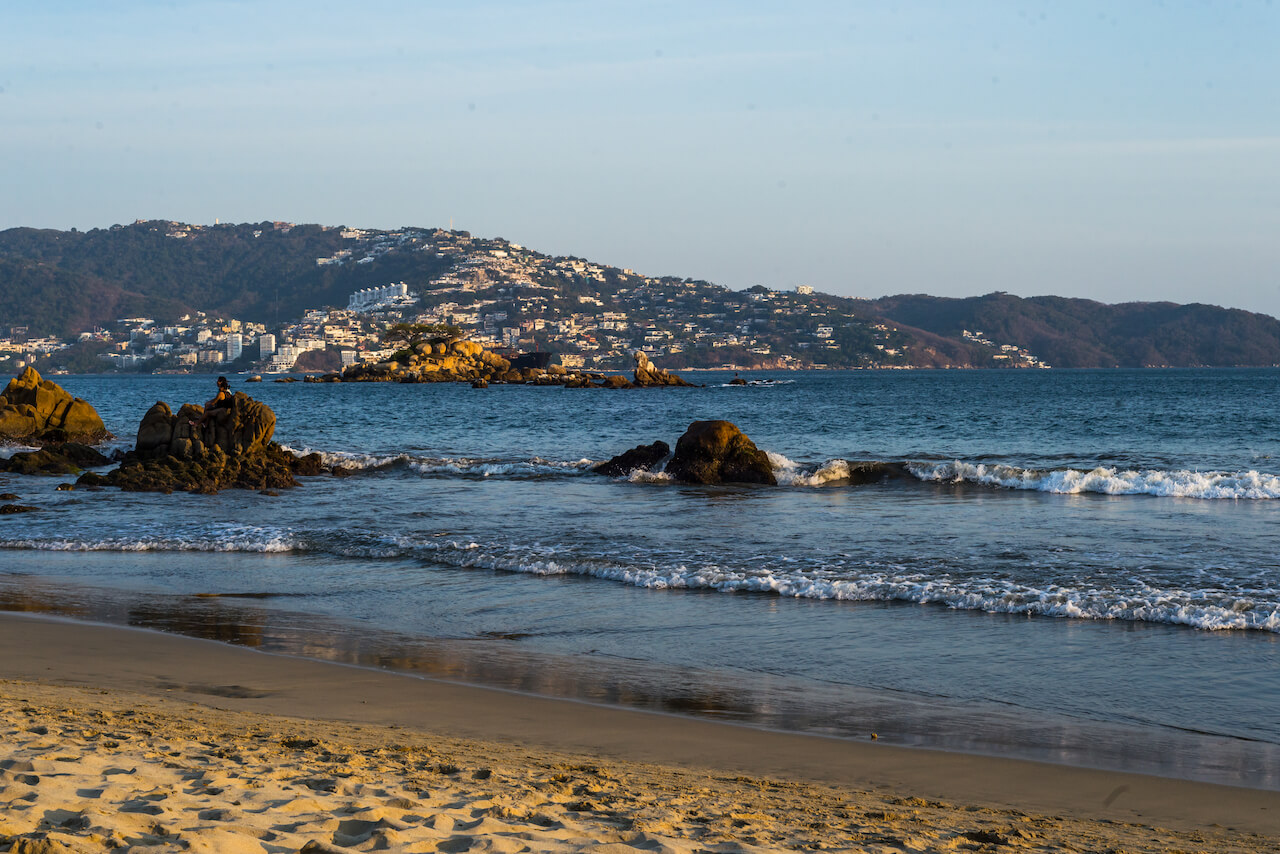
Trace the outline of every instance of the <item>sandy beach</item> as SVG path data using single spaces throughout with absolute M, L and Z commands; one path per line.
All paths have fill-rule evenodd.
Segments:
M 807 848 L 859 851 L 1255 851 L 1280 849 L 1280 793 L 1017 761 L 793 735 L 542 698 L 260 653 L 200 640 L 5 613 L 0 624 L 0 852 L 135 850 L 246 852 L 325 851 L 740 851 Z

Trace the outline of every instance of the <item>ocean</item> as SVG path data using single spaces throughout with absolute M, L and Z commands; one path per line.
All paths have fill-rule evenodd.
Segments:
M 67 479 L 0 476 L 0 488 L 41 511 L 0 518 L 0 608 L 198 636 L 259 649 L 560 697 L 830 736 L 1126 770 L 1280 790 L 1280 369 L 1120 371 L 931 371 L 752 373 L 768 384 L 731 387 L 729 372 L 687 373 L 702 388 L 613 391 L 514 386 L 232 383 L 275 409 L 278 442 L 356 469 L 349 478 L 315 477 L 276 496 L 230 490 L 213 496 L 54 489 Z M 612 480 L 589 472 L 590 465 L 642 443 L 676 440 L 693 420 L 729 419 L 772 456 L 779 487 L 681 485 L 653 475 Z M 212 377 L 67 376 L 54 379 L 95 406 L 125 449 L 151 403 L 201 402 L 213 395 Z M 863 486 L 850 482 L 850 464 L 884 462 L 899 476 Z

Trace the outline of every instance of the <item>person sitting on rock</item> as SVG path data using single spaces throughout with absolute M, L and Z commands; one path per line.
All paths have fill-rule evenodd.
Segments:
M 217 380 L 218 391 L 216 396 L 205 404 L 203 413 L 200 419 L 188 422 L 193 427 L 202 427 L 213 417 L 213 413 L 219 409 L 231 409 L 234 397 L 230 389 L 229 382 L 225 376 L 220 376 Z

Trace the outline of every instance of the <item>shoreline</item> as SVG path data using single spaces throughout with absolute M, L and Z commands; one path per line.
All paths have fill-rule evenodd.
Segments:
M 783 734 L 806 735 L 864 744 L 875 731 L 877 745 L 1043 763 L 1064 767 L 1135 773 L 1170 779 L 1279 792 L 1274 762 L 1280 755 L 1272 741 L 1079 717 L 997 703 L 863 689 L 852 692 L 824 692 L 812 683 L 778 684 L 759 690 L 712 670 L 691 670 L 669 663 L 663 666 L 526 648 L 499 638 L 405 638 L 392 632 L 347 631 L 348 627 L 317 614 L 264 611 L 222 613 L 218 605 L 236 594 L 140 595 L 114 599 L 112 591 L 90 587 L 28 586 L 11 601 L 0 584 L 1 612 L 20 618 L 39 617 L 53 621 L 206 640 L 282 658 L 314 661 L 361 670 L 616 710 L 632 710 Z M 969 614 L 940 608 L 931 619 L 972 622 Z M 863 619 L 877 619 L 903 606 L 879 604 Z M 1041 627 L 1052 632 L 1070 631 L 1062 621 L 1050 620 Z M 984 615 L 982 622 L 1021 623 L 1005 615 Z M 56 565 L 76 556 L 54 552 L 45 556 Z M 208 612 L 192 603 L 215 603 Z M 1137 630 L 1161 632 L 1167 627 L 1153 626 Z
M 94 695 L 137 708 L 157 706 L 231 716 L 277 716 L 300 726 L 394 729 L 430 739 L 452 739 L 610 762 L 659 765 L 668 774 L 713 771 L 862 793 L 858 797 L 925 799 L 944 803 L 939 826 L 959 822 L 975 807 L 1011 816 L 1013 811 L 1053 816 L 1066 821 L 1167 828 L 1172 832 L 1255 833 L 1280 838 L 1280 793 L 1125 773 L 776 732 L 671 715 L 553 699 L 307 659 L 274 655 L 193 638 L 10 613 L 0 614 L 0 649 L 7 651 L 0 665 L 0 697 L 46 692 L 54 705 L 70 691 L 91 692 L 81 702 L 92 703 Z M 1194 844 L 1200 850 L 1232 850 L 1224 837 L 1213 849 Z

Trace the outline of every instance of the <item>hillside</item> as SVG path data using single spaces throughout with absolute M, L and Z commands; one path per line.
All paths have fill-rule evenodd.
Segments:
M 1280 321 L 1266 315 L 1200 304 L 1179 305 L 1165 302 L 1108 305 L 1088 300 L 1053 297 L 1020 298 L 1002 292 L 979 297 L 955 299 L 918 295 L 888 297 L 872 302 L 876 312 L 903 324 L 923 329 L 945 338 L 960 338 L 966 330 L 978 331 L 991 340 L 1021 345 L 1054 366 L 1077 368 L 1172 366 L 1249 366 L 1272 365 L 1280 362 Z
M 754 287 L 740 293 L 694 279 L 654 278 L 582 259 L 548 256 L 503 240 L 438 229 L 366 230 L 284 223 L 194 226 L 162 220 L 81 232 L 21 228 L 0 232 L 0 338 L 12 327 L 29 327 L 29 335 L 70 336 L 129 317 L 149 317 L 164 325 L 198 311 L 254 323 L 280 334 L 310 309 L 345 306 L 354 291 L 403 281 L 420 298 L 415 310 L 392 319 L 453 323 L 481 340 L 518 341 L 521 348 L 545 348 L 602 368 L 622 366 L 639 347 L 667 367 L 1029 367 L 1256 366 L 1280 364 L 1280 320 L 1264 315 L 1197 304 L 1135 303 L 1114 305 L 1057 297 L 1020 298 L 1004 293 L 961 299 L 907 295 L 868 300 Z

